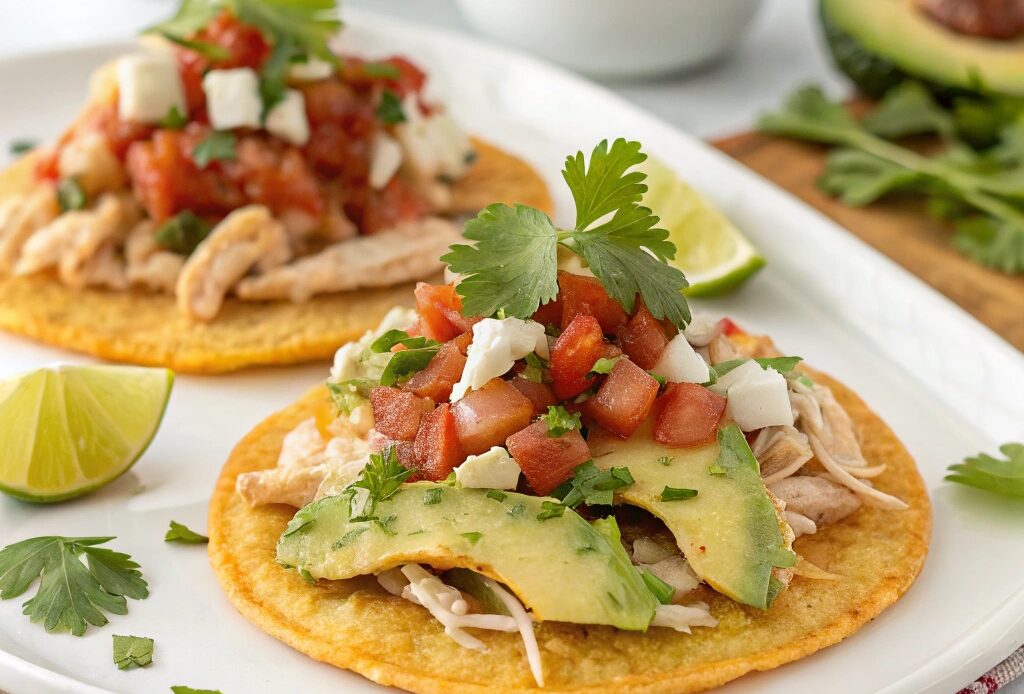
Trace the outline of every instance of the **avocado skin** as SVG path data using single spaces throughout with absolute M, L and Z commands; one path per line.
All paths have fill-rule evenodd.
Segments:
M 832 20 L 827 9 L 827 0 L 820 0 L 818 5 L 820 21 L 826 44 L 837 67 L 846 75 L 867 95 L 877 99 L 883 96 L 889 89 L 907 79 L 908 75 L 891 61 L 869 51 L 845 29 Z M 932 83 L 924 83 L 932 91 L 942 88 Z

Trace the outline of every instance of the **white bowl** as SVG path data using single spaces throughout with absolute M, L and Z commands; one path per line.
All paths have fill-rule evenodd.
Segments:
M 467 20 L 481 33 L 590 75 L 613 78 L 660 75 L 705 64 L 721 56 L 740 38 L 762 4 L 762 0 L 457 0 Z

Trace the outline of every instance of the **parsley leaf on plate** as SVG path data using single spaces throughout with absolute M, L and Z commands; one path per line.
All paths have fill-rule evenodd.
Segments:
M 237 137 L 233 133 L 226 131 L 212 131 L 206 138 L 195 145 L 192 154 L 194 163 L 201 169 L 205 169 L 211 162 L 232 160 L 236 158 Z
M 203 544 L 209 542 L 209 538 L 188 528 L 184 525 L 171 520 L 169 528 L 166 533 L 164 538 L 165 542 L 174 542 L 186 544 Z
M 146 667 L 153 662 L 154 642 L 152 638 L 126 635 L 113 635 L 113 660 L 118 669 L 123 670 Z
M 95 546 L 111 541 L 114 537 L 71 537 L 45 536 L 25 540 L 9 545 L 0 551 L 0 599 L 9 599 L 22 595 L 38 577 L 40 581 L 36 596 L 24 603 L 24 612 L 33 623 L 42 621 L 47 632 L 62 628 L 77 636 L 83 636 L 89 624 L 99 627 L 108 622 L 103 613 L 127 614 L 126 598 L 141 599 L 148 597 L 148 589 L 137 564 L 128 555 Z M 80 560 L 83 554 L 87 563 Z
M 555 406 L 548 406 L 548 412 L 540 417 L 547 425 L 547 435 L 554 438 L 560 437 L 573 430 L 578 430 L 581 425 L 580 419 L 581 415 L 577 412 L 570 413 L 564 406 L 559 405 Z
M 627 467 L 613 467 L 607 470 L 599 470 L 592 460 L 575 467 L 573 477 L 561 485 L 553 492 L 553 496 L 560 499 L 565 507 L 574 508 L 581 504 L 594 505 L 612 505 L 614 491 L 632 485 L 634 481 Z
M 215 226 L 189 210 L 184 210 L 168 219 L 155 230 L 155 239 L 158 244 L 175 253 L 186 256 L 190 255 L 209 234 Z
M 1007 443 L 999 448 L 1005 459 L 999 459 L 984 453 L 966 459 L 963 463 L 952 465 L 948 469 L 951 473 L 944 478 L 948 481 L 962 484 L 988 491 L 1011 496 L 1024 497 L 1024 443 Z

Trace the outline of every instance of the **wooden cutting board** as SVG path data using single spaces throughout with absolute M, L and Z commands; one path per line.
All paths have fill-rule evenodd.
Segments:
M 815 183 L 823 168 L 826 148 L 812 144 L 776 138 L 753 132 L 740 134 L 711 143 L 750 168 L 786 189 L 826 215 L 957 303 L 1020 350 L 1024 352 L 1024 276 L 1010 276 L 981 266 L 958 252 L 950 243 L 951 230 L 948 225 L 929 216 L 919 201 L 908 199 L 885 201 L 863 208 L 849 208 L 818 190 Z

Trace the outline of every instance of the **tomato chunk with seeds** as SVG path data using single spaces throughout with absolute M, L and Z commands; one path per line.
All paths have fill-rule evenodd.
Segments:
M 522 377 L 518 376 L 509 381 L 512 385 L 531 401 L 534 409 L 534 415 L 546 413 L 548 407 L 557 404 L 558 401 L 550 385 L 545 383 L 538 383 Z
M 507 381 L 496 378 L 491 380 L 478 390 L 472 391 L 454 404 L 452 408 L 459 440 L 466 454 L 470 455 L 482 453 L 496 445 L 500 445 L 511 435 L 529 425 L 534 410 L 531 401 Z
M 378 386 L 371 391 L 370 399 L 374 417 L 374 427 L 376 431 L 390 439 L 405 441 L 412 441 L 416 438 L 424 408 L 424 401 L 412 393 L 385 386 Z
M 540 306 L 534 313 L 532 317 L 533 320 L 546 326 L 551 325 L 561 326 L 563 309 L 561 301 L 556 299 Z
M 461 464 L 465 457 L 459 441 L 451 406 L 446 403 L 423 415 L 420 427 L 415 440 L 415 455 L 420 478 L 435 481 L 444 480 L 455 467 Z
M 558 276 L 562 309 L 561 326 L 564 330 L 578 315 L 590 315 L 597 319 L 604 333 L 613 334 L 627 322 L 628 316 L 620 304 L 609 296 L 602 284 L 596 278 L 559 271 Z
M 642 424 L 650 412 L 656 400 L 659 388 L 658 382 L 645 371 L 628 359 L 620 359 L 594 396 L 585 401 L 582 406 L 582 411 L 603 427 L 623 437 L 628 437 Z
M 605 344 L 601 327 L 597 319 L 591 315 L 581 314 L 573 319 L 556 341 L 551 351 L 550 368 L 555 395 L 560 399 L 567 399 L 577 396 L 593 384 L 597 378 L 589 373 L 595 362 L 604 355 Z
M 670 383 L 655 404 L 655 415 L 654 438 L 658 443 L 678 447 L 690 447 L 710 443 L 715 440 L 719 422 L 726 407 L 727 399 L 697 384 L 685 383 Z
M 572 475 L 574 468 L 590 459 L 591 454 L 586 442 L 578 430 L 572 430 L 559 437 L 548 436 L 547 422 L 539 421 L 506 439 L 506 447 L 519 465 L 532 489 L 539 495 L 547 495 Z
M 453 285 L 433 285 L 421 282 L 415 287 L 416 309 L 420 317 L 420 327 L 423 335 L 438 342 L 446 342 L 455 338 L 471 329 L 473 321 L 462 315 L 461 310 L 462 302 Z
M 744 330 L 728 317 L 724 317 L 718 321 L 718 326 L 726 336 L 731 336 L 739 334 L 745 334 Z
M 644 369 L 652 368 L 669 342 L 668 338 L 662 325 L 646 308 L 642 303 L 638 301 L 638 307 L 633 316 L 625 326 L 619 330 L 618 335 L 623 351 L 639 366 Z
M 430 398 L 436 402 L 444 402 L 450 398 L 453 385 L 459 381 L 466 364 L 467 359 L 461 350 L 457 338 L 444 344 L 423 370 L 415 374 L 402 386 L 403 390 L 413 393 L 420 397 Z

